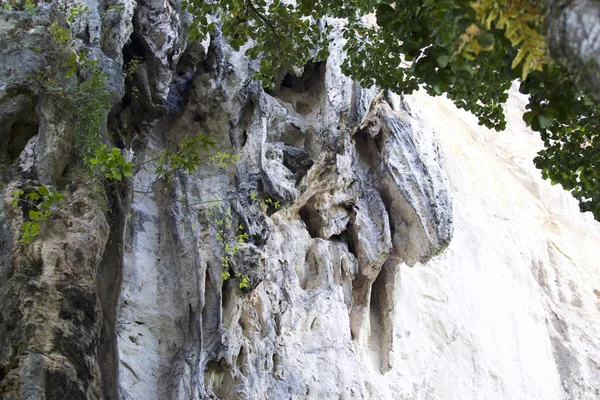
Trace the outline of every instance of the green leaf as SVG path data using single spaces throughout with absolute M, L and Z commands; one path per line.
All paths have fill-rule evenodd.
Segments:
M 477 41 L 480 46 L 485 49 L 491 48 L 495 43 L 495 39 L 493 34 L 487 31 L 482 31 Z
M 457 78 L 456 75 L 451 72 L 447 70 L 440 70 L 438 73 L 442 81 L 448 85 L 452 85 L 456 82 Z
M 72 68 L 68 70 L 65 75 L 65 78 L 69 78 L 70 77 L 76 72 L 76 68 Z
M 48 189 L 44 186 L 39 186 L 37 190 L 40 195 L 45 197 L 50 195 L 48 194 L 50 194 Z
M 132 165 L 131 163 L 127 163 L 123 168 L 123 175 L 129 178 L 131 178 L 133 174 L 132 171 Z
M 433 72 L 426 75 L 425 74 L 424 80 L 428 85 L 435 86 L 440 82 L 440 78 L 438 74 L 434 72 Z
M 537 114 L 532 111 L 528 111 L 523 114 L 523 119 L 528 127 L 529 126 L 533 123 L 532 122 L 533 118 L 536 116 L 536 115 Z
M 456 56 L 451 62 L 451 66 L 452 70 L 457 71 L 461 71 L 470 72 L 472 68 L 471 67 L 465 60 L 462 56 Z
M 440 68 L 444 68 L 448 65 L 449 59 L 450 58 L 446 55 L 441 55 L 436 58 L 436 61 L 437 63 Z
M 122 174 L 120 170 L 118 169 L 114 169 L 110 172 L 112 172 L 112 178 L 115 179 L 120 182 L 122 179 Z
M 554 119 L 552 115 L 546 114 L 539 114 L 538 117 L 539 126 L 543 129 L 547 128 L 553 124 Z

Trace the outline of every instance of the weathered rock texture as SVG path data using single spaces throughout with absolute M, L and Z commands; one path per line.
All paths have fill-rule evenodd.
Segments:
M 104 4 L 86 0 L 89 11 L 70 24 L 78 49 L 88 51 L 103 67 L 116 96 L 102 138 L 120 148 L 136 163 L 144 163 L 162 149 L 176 149 L 185 136 L 207 131 L 216 142 L 215 152 L 237 153 L 239 159 L 229 168 L 208 161 L 194 173 L 175 172 L 172 181 L 156 179 L 153 162 L 122 184 L 95 187 L 70 156 L 74 135 L 72 110 L 31 76 L 46 65 L 59 71 L 71 49 L 56 47 L 46 28 L 55 20 L 66 27 L 65 9 L 43 4 L 34 16 L 22 12 L 0 13 L 2 76 L 0 83 L 0 147 L 7 164 L 1 207 L 0 322 L 0 395 L 7 399 L 464 399 L 592 399 L 600 397 L 600 343 L 597 324 L 600 314 L 600 227 L 588 215 L 580 215 L 567 195 L 541 181 L 530 161 L 540 143 L 518 121 L 522 107 L 515 96 L 509 105 L 509 133 L 488 133 L 446 102 L 419 94 L 406 98 L 359 87 L 339 72 L 342 55 L 339 29 L 332 32 L 330 59 L 282 74 L 271 92 L 252 80 L 257 64 L 230 48 L 218 32 L 203 44 L 186 44 L 185 16 L 177 3 L 153 0 Z M 11 202 L 16 189 L 28 190 L 42 183 L 67 195 L 31 246 L 17 243 L 26 214 Z M 249 236 L 229 262 L 232 279 L 222 281 L 224 251 L 218 231 L 227 238 L 244 231 Z M 126 80 L 121 69 L 133 59 L 140 64 Z M 248 278 L 248 287 L 240 290 L 238 274 Z M 231 228 L 217 222 L 230 217 Z
M 592 0 L 576 0 L 565 2 L 558 0 L 548 0 L 548 7 L 547 28 L 548 46 L 553 58 L 572 72 L 580 85 L 587 88 L 592 96 L 600 100 L 598 92 L 600 85 L 600 4 Z

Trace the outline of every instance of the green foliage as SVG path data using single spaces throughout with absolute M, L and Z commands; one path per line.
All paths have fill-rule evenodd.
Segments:
M 125 161 L 118 149 L 108 150 L 106 145 L 104 145 L 102 131 L 105 125 L 107 113 L 112 104 L 112 93 L 107 87 L 106 77 L 102 70 L 98 68 L 96 60 L 86 60 L 87 52 L 71 52 L 68 61 L 62 65 L 68 69 L 65 74 L 65 79 L 75 75 L 79 78 L 77 83 L 71 90 L 66 90 L 44 70 L 39 71 L 35 79 L 46 92 L 57 94 L 66 94 L 73 103 L 75 118 L 75 150 L 84 162 L 84 166 L 88 172 L 93 175 L 97 172 L 101 173 L 105 179 L 121 181 L 123 176 L 132 177 L 132 164 Z M 70 40 L 69 30 L 60 28 L 55 21 L 49 28 L 56 42 L 60 45 L 66 45 Z M 70 14 L 75 18 L 88 9 L 80 6 L 70 9 L 74 11 Z
M 26 0 L 25 4 L 21 6 L 15 6 L 11 4 L 10 0 L 0 0 L 0 11 L 5 12 L 11 12 L 17 10 L 23 11 L 26 15 L 31 16 L 35 16 L 38 12 L 37 5 L 30 0 Z
M 103 174 L 104 178 L 110 180 L 122 181 L 123 176 L 128 177 L 132 177 L 132 163 L 126 161 L 117 148 L 108 149 L 107 145 L 103 144 L 95 151 L 95 157 L 89 160 L 90 164 L 97 167 L 99 171 Z
M 272 200 L 274 199 L 269 198 L 265 199 L 265 204 L 267 209 L 272 209 L 276 210 L 280 208 L 280 203 L 281 202 L 277 201 Z
M 230 270 L 231 263 L 239 252 L 242 244 L 248 241 L 249 237 L 241 224 L 234 229 L 233 224 L 233 218 L 230 208 L 225 206 L 223 201 L 217 198 L 207 202 L 201 202 L 195 196 L 193 203 L 188 202 L 183 194 L 177 199 L 169 195 L 168 186 L 157 192 L 178 203 L 193 213 L 205 218 L 215 233 L 215 240 L 219 243 L 222 250 L 221 263 L 223 270 L 221 276 L 225 281 L 232 277 Z M 166 149 L 154 155 L 139 167 L 152 162 L 155 166 L 155 182 L 164 178 L 168 184 L 173 182 L 174 174 L 177 170 L 187 174 L 195 172 L 202 162 L 200 151 L 208 152 L 217 145 L 209 135 L 198 133 L 194 136 L 186 135 L 181 142 L 177 151 L 168 150 Z M 210 163 L 226 167 L 236 162 L 238 157 L 225 152 L 220 152 L 210 158 Z M 239 273 L 234 276 L 239 280 L 239 289 L 249 288 L 248 278 Z M 150 186 L 146 192 L 139 192 L 146 196 L 150 190 Z
M 14 191 L 12 204 L 15 206 L 21 205 L 27 213 L 27 219 L 21 227 L 22 234 L 19 242 L 23 244 L 29 244 L 33 242 L 39 234 L 40 230 L 40 224 L 48 220 L 51 215 L 51 208 L 56 204 L 64 200 L 64 195 L 57 192 L 52 192 L 44 186 L 39 186 L 34 190 L 27 193 L 23 190 Z
M 88 11 L 88 7 L 86 6 L 84 7 L 82 3 L 81 5 L 72 6 L 69 10 L 69 14 L 67 18 L 67 19 L 69 23 L 73 23 L 75 20 L 77 18 L 84 14 L 84 13 Z
M 61 28 L 56 21 L 50 25 L 49 30 L 53 38 L 58 45 L 62 47 L 69 43 L 71 38 L 69 29 Z
M 152 161 L 156 161 L 156 179 L 165 179 L 170 183 L 172 180 L 174 171 L 182 170 L 186 173 L 194 172 L 201 164 L 200 150 L 208 152 L 210 148 L 214 148 L 215 143 L 209 135 L 199 133 L 192 136 L 186 135 L 179 145 L 179 149 L 174 152 L 166 149 L 159 153 Z
M 87 68 L 96 66 L 98 61 L 92 60 L 85 60 L 88 52 L 83 52 L 78 54 L 71 51 L 69 60 L 63 64 L 63 67 L 67 67 L 69 68 L 66 73 L 64 78 L 68 78 L 74 74 L 79 72 L 83 70 L 87 72 Z
M 76 118 L 75 133 L 75 147 L 88 169 L 92 166 L 88 161 L 96 156 L 96 151 L 103 142 L 101 133 L 104 125 L 107 113 L 111 105 L 111 93 L 106 87 L 106 78 L 103 72 L 98 68 L 93 68 L 86 79 L 75 87 L 71 94 L 74 105 Z
M 540 31 L 543 24 L 543 9 L 541 5 L 529 0 L 479 0 L 470 5 L 475 9 L 479 20 L 489 31 L 494 24 L 496 29 L 504 31 L 504 36 L 509 39 L 513 48 L 518 50 L 511 64 L 512 70 L 522 63 L 522 80 L 526 79 L 528 73 L 534 70 L 543 71 L 543 64 L 547 63 L 546 56 L 546 38 Z
M 8 0 L 2 0 L 0 3 L 0 11 L 9 12 L 10 12 L 14 9 L 13 8 L 11 4 Z
M 209 14 L 220 15 L 222 33 L 230 38 L 230 43 L 234 49 L 239 50 L 243 45 L 248 45 L 245 52 L 249 57 L 260 60 L 260 69 L 256 74 L 255 78 L 262 81 L 264 87 L 272 87 L 274 76 L 282 69 L 286 69 L 296 65 L 304 65 L 310 58 L 320 62 L 328 57 L 328 49 L 324 44 L 330 28 L 322 29 L 312 21 L 321 16 L 307 8 L 295 7 L 280 0 L 274 0 L 268 3 L 264 0 L 252 1 L 226 0 L 220 1 L 184 0 L 183 7 L 195 17 L 190 33 L 190 40 L 201 40 L 214 29 L 214 23 L 209 21 Z M 276 48 L 277 57 L 269 56 Z M 261 44 L 253 47 L 252 44 Z
M 177 202 L 193 213 L 204 218 L 214 231 L 214 237 L 222 249 L 221 264 L 223 271 L 221 276 L 225 281 L 232 277 L 230 270 L 231 264 L 240 251 L 242 244 L 247 242 L 249 238 L 242 225 L 234 226 L 234 220 L 230 208 L 226 206 L 224 201 L 216 197 L 209 201 L 201 201 L 195 196 L 192 203 L 186 200 L 186 196 L 182 194 L 178 199 L 171 197 L 166 187 L 159 191 L 163 195 Z M 193 136 L 186 136 L 182 141 L 177 151 L 164 150 L 147 161 L 156 165 L 155 175 L 156 180 L 165 179 L 168 183 L 172 183 L 174 171 L 179 170 L 187 174 L 195 171 L 201 164 L 200 150 L 207 152 L 217 144 L 207 135 L 199 133 Z M 219 153 L 217 157 L 212 159 L 210 163 L 225 167 L 235 162 L 238 158 L 227 153 Z M 238 285 L 240 289 L 249 288 L 248 278 L 239 273 L 234 276 L 239 280 Z M 139 193 L 146 195 L 148 191 Z
M 343 71 L 357 78 L 365 85 L 376 85 L 400 93 L 410 93 L 422 86 L 431 96 L 446 93 L 458 107 L 468 110 L 479 118 L 480 123 L 490 128 L 504 129 L 506 124 L 502 107 L 508 96 L 506 92 L 513 78 L 513 72 L 505 67 L 507 39 L 500 32 L 483 32 L 473 25 L 477 16 L 466 0 L 431 0 L 421 1 L 403 1 L 402 7 L 394 7 L 388 2 L 381 2 L 376 9 L 378 27 L 361 26 L 360 21 L 351 25 L 344 35 L 348 39 L 347 52 L 354 55 L 345 60 Z
M 106 14 L 113 12 L 117 13 L 121 13 L 124 11 L 124 7 L 121 5 L 111 5 L 106 8 L 105 13 Z
M 33 15 L 37 14 L 37 5 L 30 0 L 26 0 L 25 4 L 23 6 L 23 11 L 24 11 L 28 14 Z
M 125 77 L 126 79 L 131 81 L 134 77 L 137 69 L 137 67 L 141 61 L 141 57 L 133 57 L 129 62 L 125 64 L 124 69 L 125 67 Z
M 239 161 L 239 156 L 233 154 L 222 152 L 217 152 L 215 155 L 211 156 L 209 160 L 213 165 L 217 165 L 221 167 L 226 167 L 230 165 L 235 164 L 235 162 Z
M 216 231 L 215 238 L 222 248 L 223 254 L 221 257 L 221 265 L 223 269 L 221 276 L 223 280 L 227 280 L 232 277 L 229 271 L 230 263 L 238 253 L 242 244 L 248 241 L 249 237 L 242 225 L 237 226 L 234 232 L 232 232 L 232 218 L 231 211 L 223 206 L 221 202 L 215 201 L 208 206 L 204 212 L 204 214 Z M 246 277 L 240 274 L 235 274 L 239 281 L 239 289 L 248 288 L 248 281 Z
M 530 99 L 528 110 L 523 117 L 526 123 L 541 134 L 545 147 L 534 160 L 536 167 L 540 169 L 544 179 L 550 179 L 553 184 L 559 183 L 578 200 L 582 212 L 589 211 L 594 214 L 595 219 L 600 220 L 600 151 L 600 116 L 597 111 L 599 106 L 578 89 L 573 79 L 556 65 L 549 65 L 542 71 L 532 72 L 520 87 L 521 92 L 529 95 Z
M 236 274 L 236 276 L 239 280 L 239 288 L 241 289 L 248 288 L 249 286 L 249 282 L 247 278 L 241 274 Z

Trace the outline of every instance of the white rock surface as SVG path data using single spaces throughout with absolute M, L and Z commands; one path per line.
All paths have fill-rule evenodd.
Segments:
M 155 133 L 155 145 L 163 147 L 161 136 L 175 143 L 185 131 L 211 128 L 222 151 L 237 151 L 241 158 L 234 172 L 208 166 L 190 177 L 178 177 L 171 188 L 177 198 L 204 200 L 219 197 L 224 210 L 231 209 L 252 237 L 233 267 L 249 277 L 251 290 L 239 291 L 236 281 L 221 282 L 220 248 L 207 220 L 158 195 L 136 196 L 119 313 L 120 392 L 124 399 L 356 399 L 595 399 L 600 397 L 600 225 L 588 215 L 579 214 L 574 199 L 540 178 L 531 161 L 542 143 L 519 122 L 524 100 L 517 96 L 510 97 L 508 130 L 499 134 L 479 127 L 473 117 L 454 108 L 449 101 L 419 93 L 388 105 L 376 92 L 358 89 L 338 73 L 339 52 L 334 51 L 325 71 L 313 68 L 311 91 L 298 94 L 286 87 L 272 97 L 248 81 L 248 60 L 223 48 L 229 69 L 195 77 L 195 93 L 178 121 Z M 285 164 L 282 145 L 304 148 L 315 163 L 300 180 Z M 266 212 L 260 201 L 271 196 L 282 200 L 283 208 Z M 151 176 L 140 175 L 139 189 L 148 186 Z M 340 129 L 340 117 L 350 115 L 350 125 Z M 205 121 L 194 119 L 194 115 L 211 115 Z
M 429 399 L 599 399 L 600 395 L 600 336 L 597 322 L 600 318 L 600 225 L 588 215 L 579 214 L 576 202 L 560 189 L 542 180 L 531 161 L 542 142 L 519 120 L 524 108 L 522 97 L 511 97 L 508 108 L 509 126 L 506 132 L 497 133 L 478 126 L 473 117 L 455 108 L 449 101 L 431 98 L 419 93 L 407 101 L 414 116 L 436 132 L 444 158 L 454 204 L 455 231 L 453 241 L 444 253 L 426 264 L 403 269 L 397 291 L 396 334 L 394 344 L 394 369 L 384 377 L 371 372 L 387 391 L 386 398 Z

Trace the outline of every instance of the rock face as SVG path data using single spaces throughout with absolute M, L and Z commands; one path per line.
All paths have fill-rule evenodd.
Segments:
M 329 60 L 289 72 L 267 93 L 253 78 L 255 63 L 231 49 L 217 31 L 205 44 L 186 44 L 186 17 L 176 2 L 121 2 L 107 6 L 88 0 L 86 11 L 69 26 L 73 40 L 67 47 L 57 46 L 47 29 L 55 21 L 67 27 L 64 10 L 43 3 L 34 15 L 22 11 L 0 12 L 4 74 L 0 86 L 0 149 L 6 161 L 0 231 L 0 395 L 7 399 L 471 399 L 592 399 L 600 397 L 600 300 L 600 225 L 578 211 L 565 193 L 542 182 L 530 161 L 541 143 L 518 122 L 522 106 L 514 95 L 509 105 L 509 132 L 488 133 L 445 101 L 418 94 L 406 98 L 358 86 L 340 73 L 342 54 L 339 27 L 332 32 Z M 65 97 L 49 94 L 40 82 L 27 77 L 44 66 L 59 70 L 73 49 L 87 51 L 102 67 L 115 94 L 112 108 L 101 128 L 102 139 L 123 149 L 139 167 L 131 180 L 101 186 L 96 179 L 79 171 L 77 157 L 69 157 L 77 133 Z M 210 133 L 216 147 L 197 171 L 176 170 L 169 179 L 156 179 L 156 153 L 177 147 L 196 132 Z M 13 202 L 17 189 L 29 193 L 42 184 L 66 195 L 33 244 L 19 244 L 20 230 L 27 218 L 24 200 Z M 76 84 L 73 78 L 60 83 L 68 88 Z M 231 278 L 223 280 L 224 263 Z

